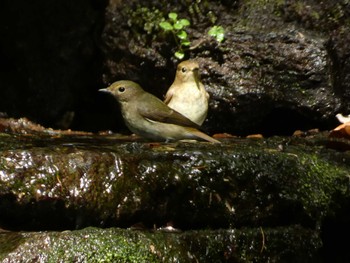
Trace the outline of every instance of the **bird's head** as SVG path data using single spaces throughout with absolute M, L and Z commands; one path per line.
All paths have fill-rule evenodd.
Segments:
M 109 93 L 116 97 L 117 100 L 121 102 L 126 101 L 128 101 L 133 98 L 138 94 L 143 92 L 143 89 L 136 83 L 132 81 L 126 80 L 122 80 L 113 83 L 107 88 L 101 89 L 98 91 Z
M 192 60 L 187 60 L 180 63 L 177 68 L 176 77 L 179 81 L 184 82 L 193 81 L 198 82 L 199 80 L 199 65 L 196 61 Z

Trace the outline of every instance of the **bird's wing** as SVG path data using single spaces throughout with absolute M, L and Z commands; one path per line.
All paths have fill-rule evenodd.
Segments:
M 145 96 L 143 99 L 144 103 L 138 105 L 138 110 L 140 115 L 150 120 L 155 121 L 166 123 L 179 125 L 187 127 L 191 127 L 199 129 L 201 127 L 178 112 L 172 109 L 162 102 L 162 101 L 150 94 L 145 94 Z
M 164 103 L 167 104 L 169 103 L 172 98 L 174 92 L 172 86 L 171 86 L 167 92 L 165 96 Z

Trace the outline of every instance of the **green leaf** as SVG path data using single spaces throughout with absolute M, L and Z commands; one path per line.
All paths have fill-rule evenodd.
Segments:
M 208 35 L 215 37 L 216 36 L 218 28 L 217 30 L 217 27 L 219 26 L 214 26 L 208 31 Z
M 187 33 L 183 30 L 181 30 L 181 31 L 177 33 L 177 37 L 182 40 L 188 39 L 187 38 Z
M 174 54 L 176 58 L 181 59 L 185 58 L 184 57 L 184 52 L 182 51 L 176 51 L 178 52 L 174 52 L 176 53 Z
M 219 33 L 218 35 L 217 33 L 216 39 L 218 42 L 222 42 L 224 39 L 224 33 Z
M 178 21 L 176 21 L 175 25 L 174 23 L 174 28 L 177 30 L 181 30 L 183 27 L 183 25 Z
M 178 22 L 184 26 L 185 28 L 185 26 L 189 26 L 190 25 L 190 21 L 186 19 L 180 19 Z
M 183 40 L 182 42 L 181 40 L 181 45 L 184 46 L 190 46 L 191 42 L 187 40 Z
M 224 33 L 224 28 L 221 26 L 214 26 L 208 31 L 208 35 L 209 35 L 215 38 L 218 42 L 222 42 L 224 39 L 225 31 Z
M 160 21 L 159 26 L 165 30 L 165 31 L 169 31 L 173 30 L 173 26 L 168 22 L 164 21 L 162 22 L 161 23 Z
M 172 12 L 168 14 L 168 17 L 173 20 L 176 21 L 177 19 L 177 15 L 178 17 L 177 13 Z
M 224 28 L 221 26 L 219 26 L 218 29 L 218 33 L 220 34 L 224 34 L 225 32 Z

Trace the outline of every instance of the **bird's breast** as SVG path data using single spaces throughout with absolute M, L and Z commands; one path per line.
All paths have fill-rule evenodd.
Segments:
M 195 83 L 187 83 L 177 87 L 176 90 L 173 95 L 173 98 L 178 99 L 182 101 L 191 101 L 199 99 L 205 99 L 206 97 L 206 93 L 207 93 L 202 85 L 197 86 Z

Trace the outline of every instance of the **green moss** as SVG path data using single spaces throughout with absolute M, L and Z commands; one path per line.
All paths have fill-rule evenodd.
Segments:
M 78 231 L 27 233 L 16 234 L 22 238 L 20 244 L 12 234 L 4 234 L 0 240 L 0 259 L 17 262 L 31 262 L 39 259 L 44 262 L 145 262 L 149 263 L 156 262 L 235 262 L 265 262 L 269 261 L 276 262 L 307 262 L 317 259 L 317 253 L 321 243 L 316 231 L 305 229 L 299 226 L 279 227 L 274 229 L 266 228 L 248 228 L 236 229 L 191 231 L 176 233 L 169 233 L 157 231 L 136 231 L 113 228 L 109 229 L 88 228 Z M 2 248 L 4 242 L 15 244 L 11 250 Z
M 93 228 L 89 228 L 77 233 L 72 232 L 68 232 L 65 234 L 58 234 L 57 237 L 52 240 L 51 249 L 52 253 L 48 257 L 48 261 L 52 262 L 56 262 L 63 259 L 70 262 L 77 260 L 77 256 L 83 259 L 87 259 L 92 262 L 157 262 L 157 256 L 151 251 L 152 243 L 147 237 L 140 233 L 132 232 L 124 232 L 121 230 L 106 230 L 101 233 L 97 230 Z
M 160 29 L 159 24 L 160 22 L 164 21 L 164 16 L 163 12 L 158 9 L 154 7 L 151 8 L 138 6 L 135 10 L 128 9 L 126 12 L 128 17 L 128 26 L 132 29 L 134 33 L 139 35 L 145 33 L 155 39 Z
M 300 186 L 298 189 L 299 194 L 306 212 L 313 218 L 318 218 L 322 219 L 326 212 L 330 210 L 330 206 L 332 203 L 333 198 L 336 193 L 339 193 L 344 196 L 348 190 L 345 184 L 336 185 L 338 180 L 342 181 L 347 180 L 347 170 L 345 167 L 341 167 L 337 164 L 333 164 L 328 161 L 324 161 L 318 156 L 308 154 L 306 155 L 299 155 L 301 168 L 302 166 L 305 171 L 304 176 L 300 177 Z

